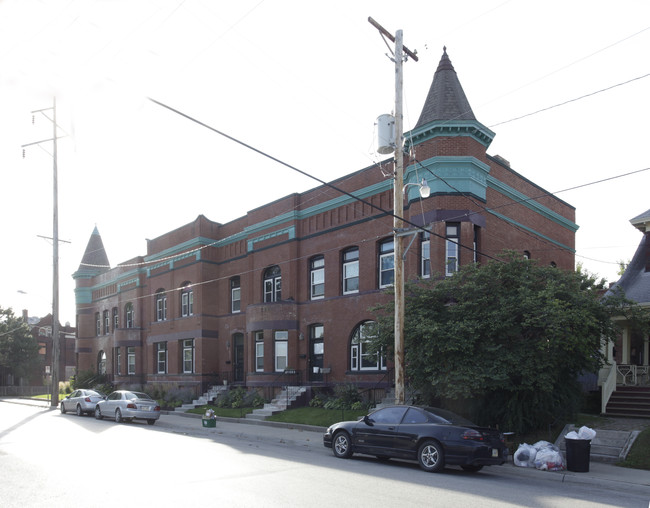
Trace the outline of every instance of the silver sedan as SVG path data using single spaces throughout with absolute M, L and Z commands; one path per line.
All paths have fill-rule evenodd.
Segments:
M 79 389 L 74 391 L 60 402 L 60 410 L 62 414 L 64 414 L 69 411 L 75 411 L 78 416 L 80 416 L 93 413 L 96 405 L 99 401 L 104 399 L 105 395 L 97 391 L 89 389 Z
M 95 406 L 94 413 L 96 419 L 101 419 L 105 417 L 112 418 L 118 423 L 135 419 L 141 419 L 146 420 L 149 425 L 153 425 L 160 416 L 161 409 L 157 402 L 145 393 L 126 390 L 119 390 L 111 393 L 104 399 L 99 401 Z

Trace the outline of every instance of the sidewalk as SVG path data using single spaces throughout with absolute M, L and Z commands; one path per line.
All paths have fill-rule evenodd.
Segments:
M 284 446 L 290 446 L 331 452 L 324 448 L 322 436 L 325 429 L 320 427 L 253 420 L 240 419 L 218 418 L 214 428 L 203 428 L 200 415 L 163 411 L 161 416 L 155 427 L 193 436 L 217 437 L 221 435 L 252 441 L 266 442 Z M 622 488 L 650 495 L 650 471 L 619 467 L 611 464 L 591 461 L 589 465 L 589 472 L 553 471 L 542 471 L 532 468 L 517 467 L 511 461 L 501 466 L 492 466 L 485 470 L 493 474 L 543 480 L 578 483 L 614 489 Z M 0 398 L 0 402 L 26 404 L 46 409 L 50 407 L 48 402 L 29 399 L 8 398 Z

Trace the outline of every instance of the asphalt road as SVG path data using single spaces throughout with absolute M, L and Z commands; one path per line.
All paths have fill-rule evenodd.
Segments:
M 574 508 L 600 506 L 649 507 L 648 495 L 604 487 L 549 481 L 542 475 L 524 477 L 505 474 L 506 470 L 489 467 L 477 474 L 468 474 L 456 468 L 448 468 L 439 474 L 426 474 L 413 463 L 394 461 L 382 463 L 373 458 L 357 456 L 349 460 L 336 459 L 323 445 L 318 432 L 303 432 L 295 439 L 262 439 L 254 426 L 240 424 L 240 433 L 227 432 L 223 429 L 200 429 L 200 421 L 165 415 L 152 427 L 143 422 L 118 425 L 109 420 L 98 421 L 91 417 L 61 415 L 58 411 L 16 404 L 0 404 L 0 507 L 190 506 L 269 507 L 363 507 L 456 506 L 460 507 L 527 506 L 570 506 Z

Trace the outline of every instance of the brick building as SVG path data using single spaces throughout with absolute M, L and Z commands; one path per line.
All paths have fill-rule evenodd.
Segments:
M 248 212 L 245 216 L 223 225 L 202 216 L 147 243 L 147 253 L 111 268 L 100 236 L 96 228 L 75 277 L 76 283 L 78 369 L 105 372 L 118 384 L 155 383 L 202 392 L 207 386 L 225 381 L 252 387 L 271 387 L 291 383 L 315 384 L 348 382 L 363 387 L 389 386 L 390 359 L 378 359 L 366 354 L 365 338 L 372 332 L 373 315 L 368 308 L 387 299 L 384 289 L 391 284 L 393 273 L 393 178 L 392 159 L 330 182 L 338 190 L 326 185 L 298 194 L 293 194 Z M 464 264 L 484 261 L 508 248 L 562 269 L 574 269 L 575 209 L 514 171 L 504 158 L 486 154 L 495 133 L 476 120 L 445 49 L 416 127 L 405 135 L 410 155 L 404 162 L 405 183 L 428 181 L 432 195 L 420 199 L 417 185 L 407 186 L 403 216 L 415 231 L 405 259 L 406 278 L 448 276 Z M 430 233 L 416 229 L 423 225 Z

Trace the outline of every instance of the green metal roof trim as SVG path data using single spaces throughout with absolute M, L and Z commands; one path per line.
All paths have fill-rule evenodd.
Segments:
M 577 224 L 565 218 L 534 200 L 530 197 L 501 182 L 495 178 L 488 175 L 487 179 L 487 183 L 489 187 L 507 197 L 539 214 L 563 227 L 575 233 L 580 228 Z
M 409 176 L 417 171 L 418 176 L 426 179 L 431 191 L 431 195 L 457 193 L 470 194 L 486 201 L 487 177 L 490 169 L 488 165 L 471 156 L 437 156 L 409 167 Z M 418 197 L 418 189 L 414 186 L 407 189 L 409 199 Z
M 467 136 L 471 137 L 479 142 L 487 148 L 493 140 L 496 134 L 487 127 L 475 120 L 438 120 L 426 124 L 404 134 L 406 150 L 410 146 L 414 146 L 434 138 L 442 136 L 448 137 L 461 136 Z

